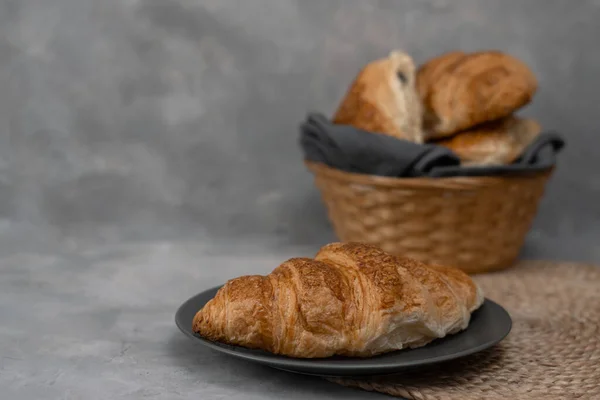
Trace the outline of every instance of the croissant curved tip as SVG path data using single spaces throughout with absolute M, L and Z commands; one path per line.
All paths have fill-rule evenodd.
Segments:
M 205 314 L 201 308 L 196 314 L 193 319 L 192 326 L 192 331 L 197 334 L 204 336 L 204 333 L 206 322 Z

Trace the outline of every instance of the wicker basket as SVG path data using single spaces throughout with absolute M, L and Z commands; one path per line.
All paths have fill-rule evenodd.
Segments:
M 341 241 L 357 241 L 375 244 L 390 253 L 415 258 L 423 261 L 455 266 L 471 274 L 507 268 L 515 262 L 534 218 L 547 181 L 553 170 L 514 177 L 393 178 L 349 173 L 316 163 L 306 162 L 307 167 L 314 173 L 316 185 L 320 191 L 336 234 Z

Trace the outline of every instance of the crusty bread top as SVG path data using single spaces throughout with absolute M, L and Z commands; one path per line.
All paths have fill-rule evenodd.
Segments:
M 435 58 L 421 66 L 417 72 L 417 86 L 424 108 L 424 128 L 426 139 L 438 139 L 451 136 L 456 133 L 486 122 L 506 117 L 530 102 L 537 89 L 537 81 L 535 75 L 523 62 L 508 54 L 498 51 L 481 51 L 468 54 L 458 51 L 452 51 Z

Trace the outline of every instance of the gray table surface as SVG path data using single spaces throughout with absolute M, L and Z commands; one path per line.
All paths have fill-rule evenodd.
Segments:
M 280 246 L 276 242 L 256 240 L 215 242 L 205 239 L 128 241 L 102 244 L 79 241 L 54 240 L 49 236 L 28 232 L 26 242 L 15 233 L 0 235 L 0 317 L 0 385 L 3 399 L 148 399 L 276 399 L 284 395 L 292 399 L 350 399 L 375 398 L 381 395 L 342 387 L 318 378 L 295 375 L 235 360 L 198 345 L 178 331 L 174 323 L 174 313 L 181 303 L 198 292 L 240 275 L 252 273 L 266 274 L 282 261 L 293 256 L 312 256 L 318 246 Z

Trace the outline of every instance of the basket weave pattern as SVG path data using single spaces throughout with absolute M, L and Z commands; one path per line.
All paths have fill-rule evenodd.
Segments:
M 470 273 L 475 273 L 507 268 L 515 262 L 537 210 L 538 205 L 551 171 L 515 177 L 394 178 L 357 174 L 336 170 L 322 164 L 307 162 L 307 166 L 315 174 L 315 183 L 320 191 L 335 232 L 340 240 L 365 242 L 377 245 L 388 252 L 430 262 L 456 266 Z

